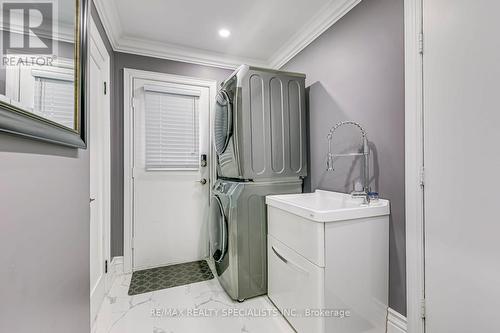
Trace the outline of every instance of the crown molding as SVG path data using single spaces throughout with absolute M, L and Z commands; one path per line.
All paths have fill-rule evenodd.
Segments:
M 213 52 L 173 44 L 130 37 L 121 37 L 118 42 L 115 51 L 146 56 L 196 64 L 201 65 L 230 69 L 235 69 L 242 64 L 246 64 L 263 67 L 267 65 L 266 62 L 251 58 L 233 57 Z
M 116 50 L 118 43 L 118 41 L 122 34 L 122 27 L 117 11 L 113 7 L 113 1 L 107 0 L 93 0 L 98 14 L 108 38 L 113 49 Z
M 113 7 L 113 1 L 107 0 L 93 0 L 100 18 L 114 51 L 196 64 L 223 68 L 234 69 L 243 64 L 279 69 L 358 4 L 362 0 L 332 0 L 298 32 L 269 59 L 265 60 L 230 56 L 214 52 L 173 44 L 136 38 L 125 35 L 117 12 Z
M 300 30 L 271 57 L 269 61 L 269 67 L 276 69 L 280 68 L 305 48 L 358 4 L 362 1 L 360 0 L 334 0 L 330 2 Z
M 53 29 L 42 29 L 38 28 L 37 32 L 37 36 L 40 37 L 70 43 L 74 43 L 75 37 L 75 29 L 74 25 L 56 21 L 52 21 L 50 25 Z M 23 35 L 25 30 L 24 19 L 22 15 L 12 14 L 11 13 L 10 18 L 9 26 L 6 30 L 2 23 L 0 27 L 0 31 L 6 31 L 17 34 Z

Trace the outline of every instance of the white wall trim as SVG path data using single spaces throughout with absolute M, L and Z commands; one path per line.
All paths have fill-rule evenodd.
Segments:
M 422 305 L 425 295 L 424 285 L 425 281 L 424 272 L 424 198 L 422 185 L 424 160 L 423 147 L 423 58 L 420 50 L 422 27 L 422 0 L 404 0 L 405 57 L 405 157 L 406 233 L 407 316 L 408 324 L 408 330 L 412 333 L 423 333 L 425 323 L 422 317 Z
M 387 324 L 387 333 L 406 333 L 407 331 L 407 321 L 406 317 L 405 317 L 396 311 L 390 308 L 388 309 Z
M 116 256 L 118 257 L 113 257 L 112 261 L 111 259 L 110 270 L 112 273 L 113 274 L 117 276 L 123 274 L 123 266 L 124 260 L 123 256 Z
M 133 94 L 133 81 L 137 79 L 152 80 L 205 87 L 209 89 L 209 102 L 210 122 L 212 121 L 213 107 L 217 92 L 217 83 L 216 81 L 177 75 L 168 74 L 146 71 L 124 68 L 124 107 L 123 111 L 124 115 L 124 242 L 123 273 L 131 273 L 133 269 L 132 240 L 133 236 L 133 181 L 132 177 L 133 159 L 133 104 L 132 100 Z M 209 170 L 209 174 L 212 174 L 213 170 Z
M 38 36 L 54 40 L 55 41 L 70 43 L 74 43 L 75 37 L 75 29 L 73 25 L 64 24 L 62 23 L 54 22 L 53 24 L 57 26 L 57 31 L 46 31 L 42 30 L 37 32 Z M 13 19 L 11 18 L 10 26 L 8 30 L 3 29 L 3 27 L 0 27 L 0 31 L 7 31 L 11 33 L 24 34 L 24 23 L 16 18 Z
M 93 0 L 100 19 L 112 47 L 115 51 L 118 44 L 118 40 L 122 34 L 122 28 L 120 20 L 116 10 L 113 7 L 112 1 L 106 0 Z
M 174 44 L 158 42 L 135 38 L 125 35 L 119 17 L 113 6 L 113 2 L 108 0 L 93 0 L 99 15 L 114 51 L 152 57 L 230 69 L 234 69 L 242 64 L 279 69 L 292 58 L 307 46 L 358 4 L 362 0 L 337 0 L 331 1 L 324 7 L 271 57 L 267 59 L 261 59 L 233 57 L 222 54 Z
M 157 42 L 129 37 L 126 36 L 119 39 L 116 47 L 116 51 L 125 53 L 134 54 L 177 61 L 229 69 L 234 69 L 243 64 L 250 64 L 256 66 L 265 66 L 268 64 L 265 61 L 256 59 L 237 57 L 233 57 L 213 52 L 205 51 L 194 48 L 190 48 L 168 43 Z
M 304 29 L 301 29 L 271 57 L 268 62 L 268 67 L 279 69 L 301 51 L 305 48 L 358 4 L 362 1 L 360 0 L 343 0 L 341 1 L 331 1 L 316 15 L 305 25 Z
M 111 241 L 111 169 L 110 165 L 111 163 L 111 136 L 110 132 L 111 116 L 110 112 L 111 108 L 111 96 L 108 92 L 106 96 L 106 106 L 104 111 L 107 113 L 104 116 L 105 123 L 103 128 L 107 129 L 104 134 L 105 141 L 103 144 L 107 151 L 104 157 L 105 178 L 104 183 L 104 197 L 106 198 L 103 205 L 105 229 L 105 248 L 106 250 L 105 257 L 109 262 L 111 259 L 111 251 L 110 247 Z M 110 70 L 110 56 L 106 48 L 93 19 L 90 18 L 89 33 L 90 40 L 94 43 L 101 54 L 105 55 L 107 74 L 105 80 L 108 86 L 108 91 L 111 91 L 110 82 L 111 71 Z M 89 51 L 89 56 L 93 56 L 90 53 Z
M 109 263 L 111 260 L 110 246 L 111 240 L 111 174 L 110 160 L 111 162 L 110 125 L 111 121 L 110 114 L 111 110 L 110 107 L 111 103 L 109 92 L 104 98 L 105 105 L 101 105 L 99 110 L 89 110 L 91 116 L 99 116 L 98 121 L 103 123 L 102 142 L 99 143 L 103 146 L 102 154 L 100 163 L 103 170 L 102 177 L 102 186 L 99 190 L 99 195 L 102 195 L 102 209 L 101 213 L 104 226 L 103 236 L 103 259 Z M 90 17 L 89 24 L 89 34 L 88 55 L 90 59 L 99 57 L 103 60 L 105 73 L 104 81 L 110 83 L 110 56 L 107 50 L 95 24 L 94 20 Z M 91 302 L 92 322 L 93 322 L 103 299 L 97 296 L 100 294 L 94 295 L 94 290 L 91 290 L 90 297 Z M 105 294 L 108 290 L 109 282 L 108 274 L 104 273 L 100 279 L 99 286 Z M 89 82 L 89 84 L 103 84 L 99 79 L 99 82 Z M 92 145 L 88 149 L 94 149 Z M 92 134 L 92 128 L 89 133 Z
M 128 69 L 124 69 L 124 107 L 123 111 L 124 115 L 124 223 L 123 255 L 124 261 L 123 267 L 124 273 L 128 273 L 132 271 L 133 264 L 132 263 L 132 237 L 133 195 L 132 193 L 133 189 L 132 170 L 131 166 L 133 154 L 133 118 L 132 102 L 133 90 L 133 86 L 132 82 L 133 78 L 133 72 Z

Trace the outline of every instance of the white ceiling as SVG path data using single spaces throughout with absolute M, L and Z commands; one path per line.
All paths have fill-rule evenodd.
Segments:
M 112 44 L 117 51 L 140 54 L 196 63 L 232 68 L 242 63 L 278 68 L 296 54 L 362 0 L 234 0 L 230 1 L 214 0 L 149 0 L 145 1 L 129 0 L 94 0 L 99 13 Z M 231 36 L 225 39 L 219 36 L 217 31 L 223 27 L 231 31 Z

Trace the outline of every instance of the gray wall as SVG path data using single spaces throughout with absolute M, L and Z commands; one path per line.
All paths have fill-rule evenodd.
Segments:
M 1 298 L 0 313 L 0 332 L 17 332 L 86 333 L 90 332 L 89 237 L 89 150 L 72 149 L 0 133 L 0 294 Z M 97 18 L 94 8 L 92 15 Z
M 87 150 L 70 149 L 0 133 L 0 293 L 1 297 L 0 314 L 0 332 L 44 332 L 63 333 L 70 332 L 88 333 L 90 329 L 89 296 L 89 158 Z
M 123 53 L 115 52 L 114 57 L 114 75 L 111 84 L 116 93 L 114 103 L 112 103 L 111 156 L 112 166 L 112 211 L 111 234 L 111 256 L 119 256 L 123 255 L 123 69 L 128 68 L 186 76 L 221 81 L 227 78 L 233 72 L 230 70 L 161 59 Z
M 324 189 L 350 192 L 354 181 L 360 178 L 362 161 L 345 159 L 336 161 L 335 172 L 325 173 L 327 148 L 326 136 L 331 126 L 341 120 L 352 120 L 360 122 L 367 131 L 372 151 L 371 168 L 371 185 L 374 190 L 378 190 L 381 196 L 391 201 L 390 242 L 390 307 L 406 315 L 405 228 L 404 201 L 404 87 L 403 0 L 364 0 L 336 24 L 285 65 L 284 69 L 306 73 L 309 88 L 310 176 L 307 181 L 309 190 Z M 336 152 L 356 149 L 361 136 L 352 127 L 340 130 L 333 147 Z

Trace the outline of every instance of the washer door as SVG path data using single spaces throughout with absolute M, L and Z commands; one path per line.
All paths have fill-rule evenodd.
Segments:
M 210 249 L 212 258 L 218 263 L 222 262 L 227 251 L 227 221 L 224 212 L 222 204 L 218 196 L 214 195 L 212 198 L 211 207 L 211 213 L 209 221 L 210 225 Z
M 221 90 L 218 94 L 216 98 L 215 114 L 214 119 L 214 139 L 215 149 L 218 155 L 221 155 L 226 149 L 230 139 L 232 132 L 232 104 L 228 94 L 225 90 Z

